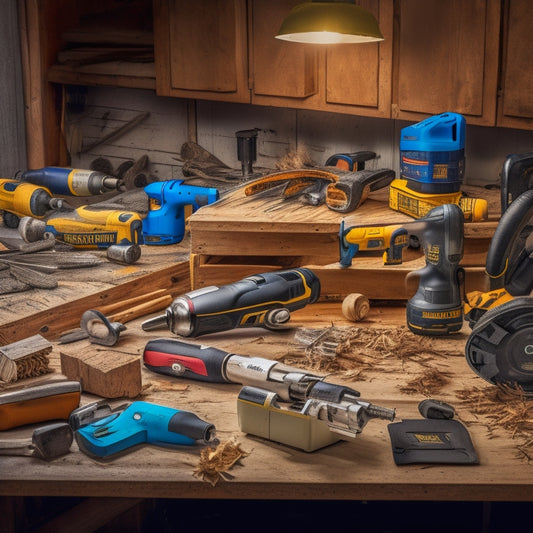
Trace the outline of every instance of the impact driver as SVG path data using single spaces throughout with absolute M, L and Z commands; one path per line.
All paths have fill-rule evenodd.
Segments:
M 244 327 L 263 327 L 273 330 L 279 328 L 289 321 L 291 311 L 298 310 L 317 300 L 320 294 L 320 281 L 312 271 L 306 268 L 293 269 L 271 272 L 249 276 L 239 281 L 219 287 L 215 286 L 206 287 L 189 292 L 175 299 L 167 309 L 165 314 L 142 322 L 142 329 L 148 331 L 167 326 L 172 333 L 185 337 L 192 337 Z

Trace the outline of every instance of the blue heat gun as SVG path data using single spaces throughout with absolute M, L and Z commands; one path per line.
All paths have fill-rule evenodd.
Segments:
M 215 202 L 219 197 L 218 189 L 212 188 L 207 188 L 182 184 L 184 180 L 167 180 L 169 181 L 154 182 L 147 185 L 144 189 L 149 199 L 149 209 L 147 217 L 143 220 L 143 229 L 144 243 L 148 245 L 167 245 L 181 242 L 185 232 L 185 206 L 192 205 L 192 213 L 201 207 Z
M 145 443 L 163 446 L 190 446 L 198 443 L 207 443 L 216 441 L 216 431 L 214 425 L 202 420 L 194 413 L 147 402 L 138 401 L 130 404 L 122 410 L 113 411 L 94 404 L 81 407 L 73 412 L 68 420 L 75 433 L 76 440 L 81 450 L 92 457 L 106 458 L 133 447 Z

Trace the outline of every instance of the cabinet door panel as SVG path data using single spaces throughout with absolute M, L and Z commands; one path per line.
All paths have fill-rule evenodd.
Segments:
M 317 92 L 317 52 L 316 47 L 298 43 L 287 42 L 275 39 L 275 35 L 285 17 L 294 6 L 302 0 L 252 0 L 252 23 L 251 42 L 252 50 L 253 94 L 257 95 L 296 98 L 305 98 Z
M 531 22 L 533 18 L 533 3 L 529 0 L 508 0 L 507 11 L 503 65 L 503 95 L 500 110 L 499 125 L 529 129 L 533 128 L 533 93 L 531 89 L 533 85 L 533 43 L 531 39 Z
M 326 57 L 326 103 L 354 105 L 375 108 L 380 105 L 380 95 L 382 101 L 381 105 L 386 106 L 386 110 L 390 111 L 390 78 L 392 42 L 392 20 L 392 3 L 376 0 L 364 0 L 357 3 L 362 7 L 373 13 L 379 22 L 386 41 L 378 43 L 373 43 L 346 45 L 338 45 L 328 49 Z M 386 91 L 384 95 L 380 94 L 382 85 Z
M 396 104 L 398 118 L 411 118 L 410 113 L 436 114 L 446 111 L 458 112 L 470 118 L 469 123 L 495 125 L 499 32 L 499 0 L 446 0 L 402 0 L 399 9 L 399 23 Z
M 157 84 L 158 93 L 162 95 L 221 100 L 249 102 L 249 93 L 247 80 L 246 23 L 246 4 L 244 0 L 154 0 L 154 17 Z

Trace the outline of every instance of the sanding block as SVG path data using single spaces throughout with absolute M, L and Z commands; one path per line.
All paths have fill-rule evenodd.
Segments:
M 448 419 L 437 419 L 426 418 L 422 419 L 405 420 L 401 422 L 389 424 L 388 429 L 391 440 L 394 461 L 397 465 L 416 464 L 424 463 L 429 464 L 478 464 L 479 460 L 468 432 L 464 425 L 456 420 Z

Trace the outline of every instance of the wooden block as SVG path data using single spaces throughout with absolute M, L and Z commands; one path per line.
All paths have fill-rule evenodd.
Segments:
M 52 352 L 53 345 L 40 335 L 35 335 L 25 339 L 0 347 L 0 381 L 12 382 L 22 378 L 38 376 L 50 372 L 48 355 Z
M 115 351 L 97 349 L 89 345 L 81 347 L 76 343 L 77 348 L 69 351 L 60 350 L 61 371 L 68 379 L 80 381 L 82 387 L 82 391 L 98 395 L 104 398 L 119 398 L 123 397 L 134 398 L 140 394 L 142 386 L 141 371 L 141 365 L 139 357 Z

